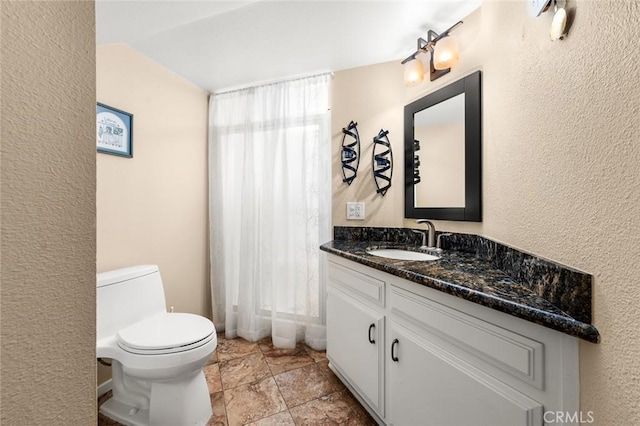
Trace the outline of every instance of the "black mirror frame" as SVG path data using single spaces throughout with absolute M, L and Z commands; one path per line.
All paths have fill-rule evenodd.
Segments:
M 481 84 L 481 72 L 478 71 L 405 106 L 404 111 L 405 175 L 405 218 L 482 222 L 482 217 L 482 173 L 481 169 L 482 123 L 481 105 L 482 101 Z M 414 207 L 414 169 L 413 165 L 414 157 L 414 114 L 462 93 L 465 93 L 465 207 L 457 208 L 428 208 Z

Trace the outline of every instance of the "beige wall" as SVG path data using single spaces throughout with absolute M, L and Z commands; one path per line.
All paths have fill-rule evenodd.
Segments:
M 336 72 L 332 84 L 332 132 L 333 138 L 332 161 L 333 165 L 332 182 L 333 189 L 332 212 L 332 225 L 369 226 L 402 226 L 404 209 L 403 174 L 402 112 L 406 99 L 402 78 L 398 79 L 398 65 L 394 62 L 386 64 L 359 68 Z M 389 130 L 388 138 L 392 145 L 395 167 L 392 178 L 392 186 L 383 197 L 377 194 L 372 172 L 372 160 L 373 138 L 381 129 Z M 347 126 L 352 120 L 358 124 L 358 131 L 360 138 L 360 162 L 356 178 L 350 186 L 342 182 L 343 176 L 341 170 L 341 147 L 343 135 L 341 129 Z M 365 220 L 346 221 L 346 202 L 361 201 L 365 202 Z
M 208 109 L 208 94 L 163 67 L 125 45 L 102 45 L 97 48 L 97 101 L 134 114 L 133 158 L 129 159 L 105 154 L 97 154 L 97 267 L 99 272 L 138 264 L 158 264 L 162 275 L 168 307 L 174 306 L 176 312 L 190 312 L 210 317 L 208 258 L 207 131 Z
M 449 75 L 411 89 L 402 86 L 402 67 L 396 62 L 337 72 L 333 87 L 334 180 L 333 225 L 414 226 L 412 221 L 403 219 L 402 120 L 404 105 L 480 68 L 483 73 L 483 223 L 435 222 L 438 229 L 477 233 L 593 274 L 594 278 L 594 323 L 602 334 L 602 344 L 580 343 L 581 410 L 593 412 L 598 425 L 638 424 L 640 420 L 640 316 L 637 311 L 640 298 L 640 218 L 640 100 L 638 40 L 640 36 L 640 1 L 570 1 L 577 14 L 567 40 L 556 42 L 548 41 L 549 13 L 535 19 L 527 15 L 525 1 L 488 1 L 455 31 L 460 40 L 462 55 L 460 63 Z M 393 185 L 384 198 L 376 196 L 370 166 L 371 140 L 380 128 L 389 129 L 396 160 Z M 350 187 L 342 183 L 339 163 L 340 129 L 351 120 L 358 121 L 364 152 L 359 176 Z M 363 222 L 345 220 L 346 201 L 366 201 L 367 219 Z
M 1 325 L 1 423 L 5 425 L 94 424 L 96 411 L 95 368 L 95 31 L 93 2 L 11 2 L 1 1 L 2 32 L 1 125 L 2 156 L 1 161 Z

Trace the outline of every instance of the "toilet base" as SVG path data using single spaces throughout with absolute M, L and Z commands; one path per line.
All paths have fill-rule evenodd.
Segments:
M 206 425 L 212 414 L 211 402 L 204 373 L 201 368 L 196 374 L 170 381 L 156 382 L 151 383 L 151 390 L 149 408 L 137 408 L 119 399 L 115 392 L 113 397 L 104 403 L 100 408 L 100 413 L 127 426 L 202 426 Z
M 117 400 L 112 397 L 101 406 L 99 411 L 109 418 L 127 426 L 149 426 L 149 409 L 138 409 Z

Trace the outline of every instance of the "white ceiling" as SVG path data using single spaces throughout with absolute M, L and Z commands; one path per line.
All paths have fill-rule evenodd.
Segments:
M 213 92 L 296 76 L 346 69 L 394 60 L 400 60 L 415 51 L 417 37 L 426 38 L 427 29 L 441 32 L 479 7 L 482 0 L 336 0 L 314 1 L 307 0 L 207 1 L 171 0 L 158 1 L 136 0 L 96 0 L 97 44 L 125 43 L 209 92 Z

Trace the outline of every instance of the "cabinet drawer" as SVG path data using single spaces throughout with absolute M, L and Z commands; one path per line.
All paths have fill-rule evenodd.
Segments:
M 401 318 L 422 328 L 450 342 L 476 357 L 517 378 L 538 388 L 543 389 L 544 344 L 480 320 L 431 300 L 414 294 L 401 288 L 391 286 L 391 312 Z
M 329 262 L 330 265 L 328 275 L 330 286 L 338 287 L 343 291 L 353 294 L 358 297 L 362 297 L 366 300 L 380 306 L 384 306 L 385 298 L 385 282 L 362 273 L 333 262 Z

